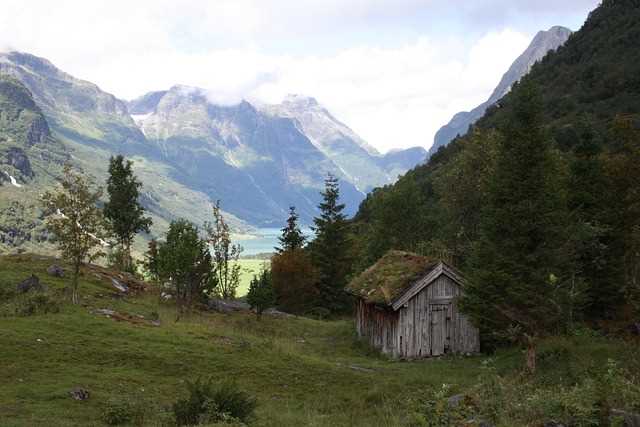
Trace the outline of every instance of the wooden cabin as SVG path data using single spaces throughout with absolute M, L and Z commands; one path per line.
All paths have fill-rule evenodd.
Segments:
M 453 353 L 464 354 L 480 352 L 479 330 L 457 309 L 457 298 L 462 292 L 463 279 L 460 273 L 446 263 L 406 252 L 390 251 L 375 264 L 353 280 L 346 289 L 357 298 L 356 307 L 356 327 L 358 336 L 368 340 L 372 346 L 393 357 L 409 359 L 430 357 Z

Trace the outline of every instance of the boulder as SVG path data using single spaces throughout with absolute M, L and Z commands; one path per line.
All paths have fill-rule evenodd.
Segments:
M 39 278 L 35 275 L 32 274 L 31 276 L 23 281 L 17 285 L 16 289 L 18 293 L 26 293 L 32 291 L 36 291 L 41 292 L 46 291 L 46 287 L 40 283 Z
M 112 285 L 118 290 L 121 292 L 126 293 L 130 292 L 129 291 L 129 288 L 124 284 L 120 282 L 114 278 L 111 278 Z
M 64 277 L 64 272 L 63 268 L 58 265 L 54 264 L 47 268 L 47 273 L 52 276 L 57 277 Z
M 448 398 L 447 403 L 450 408 L 455 408 L 459 406 L 460 404 L 464 399 L 464 395 L 460 394 L 458 394 L 452 396 Z
M 90 396 L 90 395 L 89 391 L 85 389 L 80 387 L 75 387 L 77 388 L 72 389 L 69 393 L 72 398 L 72 399 L 80 401 L 88 400 Z
M 611 421 L 616 420 L 622 420 L 623 422 L 622 427 L 640 427 L 640 414 L 620 410 L 614 409 L 610 413 L 610 417 Z
M 210 299 L 208 305 L 209 309 L 223 313 L 228 313 L 242 311 L 250 311 L 250 305 L 245 302 L 236 300 L 232 300 Z
M 283 312 L 274 308 L 270 308 L 266 310 L 262 313 L 272 316 L 279 317 L 287 317 L 285 318 L 293 317 L 297 317 L 294 315 L 289 313 Z

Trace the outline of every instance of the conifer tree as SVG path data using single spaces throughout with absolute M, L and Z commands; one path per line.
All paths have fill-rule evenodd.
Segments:
M 281 247 L 275 248 L 278 253 L 300 249 L 304 246 L 306 239 L 298 225 L 298 219 L 299 217 L 295 210 L 295 206 L 291 206 L 290 209 L 289 216 L 287 219 L 287 225 L 281 230 L 282 234 L 278 239 Z
M 131 254 L 131 244 L 137 232 L 144 231 L 148 232 L 152 223 L 151 218 L 144 216 L 144 210 L 139 201 L 139 190 L 142 185 L 133 174 L 131 161 L 125 160 L 122 155 L 110 158 L 109 169 L 109 177 L 107 181 L 107 191 L 109 198 L 104 207 L 104 215 L 108 219 L 111 228 L 117 239 L 118 245 L 120 250 L 118 254 L 118 266 L 125 271 L 132 272 L 133 268 Z
M 333 312 L 344 311 L 347 307 L 348 299 L 344 289 L 350 268 L 349 259 L 349 244 L 346 217 L 342 212 L 346 205 L 339 203 L 339 187 L 337 178 L 329 174 L 325 181 L 325 190 L 321 193 L 323 200 L 319 206 L 321 216 L 314 218 L 314 225 L 315 238 L 311 245 L 311 251 L 313 262 L 319 273 L 318 289 L 319 293 L 318 300 L 319 305 Z
M 468 313 L 483 330 L 502 332 L 522 342 L 527 348 L 527 369 L 534 373 L 536 364 L 536 345 L 539 337 L 556 331 L 562 311 L 554 302 L 561 267 L 556 249 L 561 246 L 562 208 L 563 202 L 557 185 L 550 143 L 542 128 L 540 99 L 536 88 L 525 80 L 514 93 L 513 112 L 503 126 L 504 137 L 499 144 L 495 170 L 489 178 L 486 205 L 483 209 L 478 239 L 471 257 L 471 273 L 460 307 Z
M 271 273 L 268 269 L 263 269 L 258 276 L 254 276 L 251 281 L 248 293 L 246 299 L 251 308 L 255 310 L 259 320 L 264 310 L 270 308 L 276 302 L 272 285 Z
M 72 171 L 71 166 L 67 164 L 64 168 L 64 172 L 61 182 L 61 189 L 54 192 L 47 192 L 43 197 L 45 208 L 49 215 L 46 221 L 47 229 L 53 233 L 56 243 L 64 258 L 72 264 L 72 301 L 75 305 L 79 302 L 78 285 L 78 278 L 81 266 L 85 261 L 90 262 L 104 255 L 100 248 L 107 245 L 104 239 L 106 235 L 104 218 L 97 204 L 102 194 L 102 189 L 92 190 L 92 180 Z
M 159 280 L 159 245 L 157 239 L 153 239 L 148 242 L 148 249 L 146 253 L 143 265 L 144 269 L 149 276 L 151 280 L 157 283 Z
M 635 306 L 637 313 L 640 313 L 640 128 L 637 117 L 630 115 L 620 115 L 615 118 L 613 125 L 613 130 L 615 141 L 615 148 L 608 165 L 608 174 L 612 182 L 615 198 L 609 211 L 615 231 L 614 235 L 616 242 L 613 252 L 617 254 L 621 262 L 620 268 L 622 281 L 624 285 L 622 292 L 628 302 Z

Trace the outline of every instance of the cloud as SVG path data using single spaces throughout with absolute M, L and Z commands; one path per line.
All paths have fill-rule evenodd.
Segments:
M 203 87 L 211 101 L 224 104 L 236 103 L 243 99 L 277 103 L 286 93 L 298 93 L 314 96 L 338 117 L 380 150 L 418 145 L 429 146 L 436 130 L 458 111 L 470 108 L 485 100 L 511 62 L 525 47 L 536 31 L 561 22 L 564 16 L 579 22 L 597 0 L 538 1 L 496 0 L 452 3 L 439 0 L 272 0 L 267 5 L 259 0 L 174 1 L 170 0 L 97 0 L 89 2 L 66 0 L 4 0 L 0 23 L 0 39 L 4 45 L 45 57 L 70 74 L 93 82 L 119 97 L 130 99 L 152 90 L 166 89 L 176 84 Z

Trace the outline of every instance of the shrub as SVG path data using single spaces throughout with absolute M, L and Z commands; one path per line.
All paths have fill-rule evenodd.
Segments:
M 256 405 L 256 400 L 243 391 L 239 390 L 236 384 L 231 382 L 225 382 L 215 387 L 211 379 L 203 381 L 199 379 L 194 382 L 187 382 L 188 397 L 178 400 L 173 406 L 176 425 L 196 425 L 206 423 L 248 423 L 253 416 Z
M 39 314 L 58 313 L 60 309 L 57 301 L 45 293 L 37 292 L 30 292 L 16 300 L 15 305 L 15 314 L 18 316 L 29 316 Z
M 134 399 L 118 398 L 112 398 L 107 401 L 102 413 L 102 420 L 108 425 L 121 425 L 126 424 L 143 425 L 145 416 L 145 403 Z

